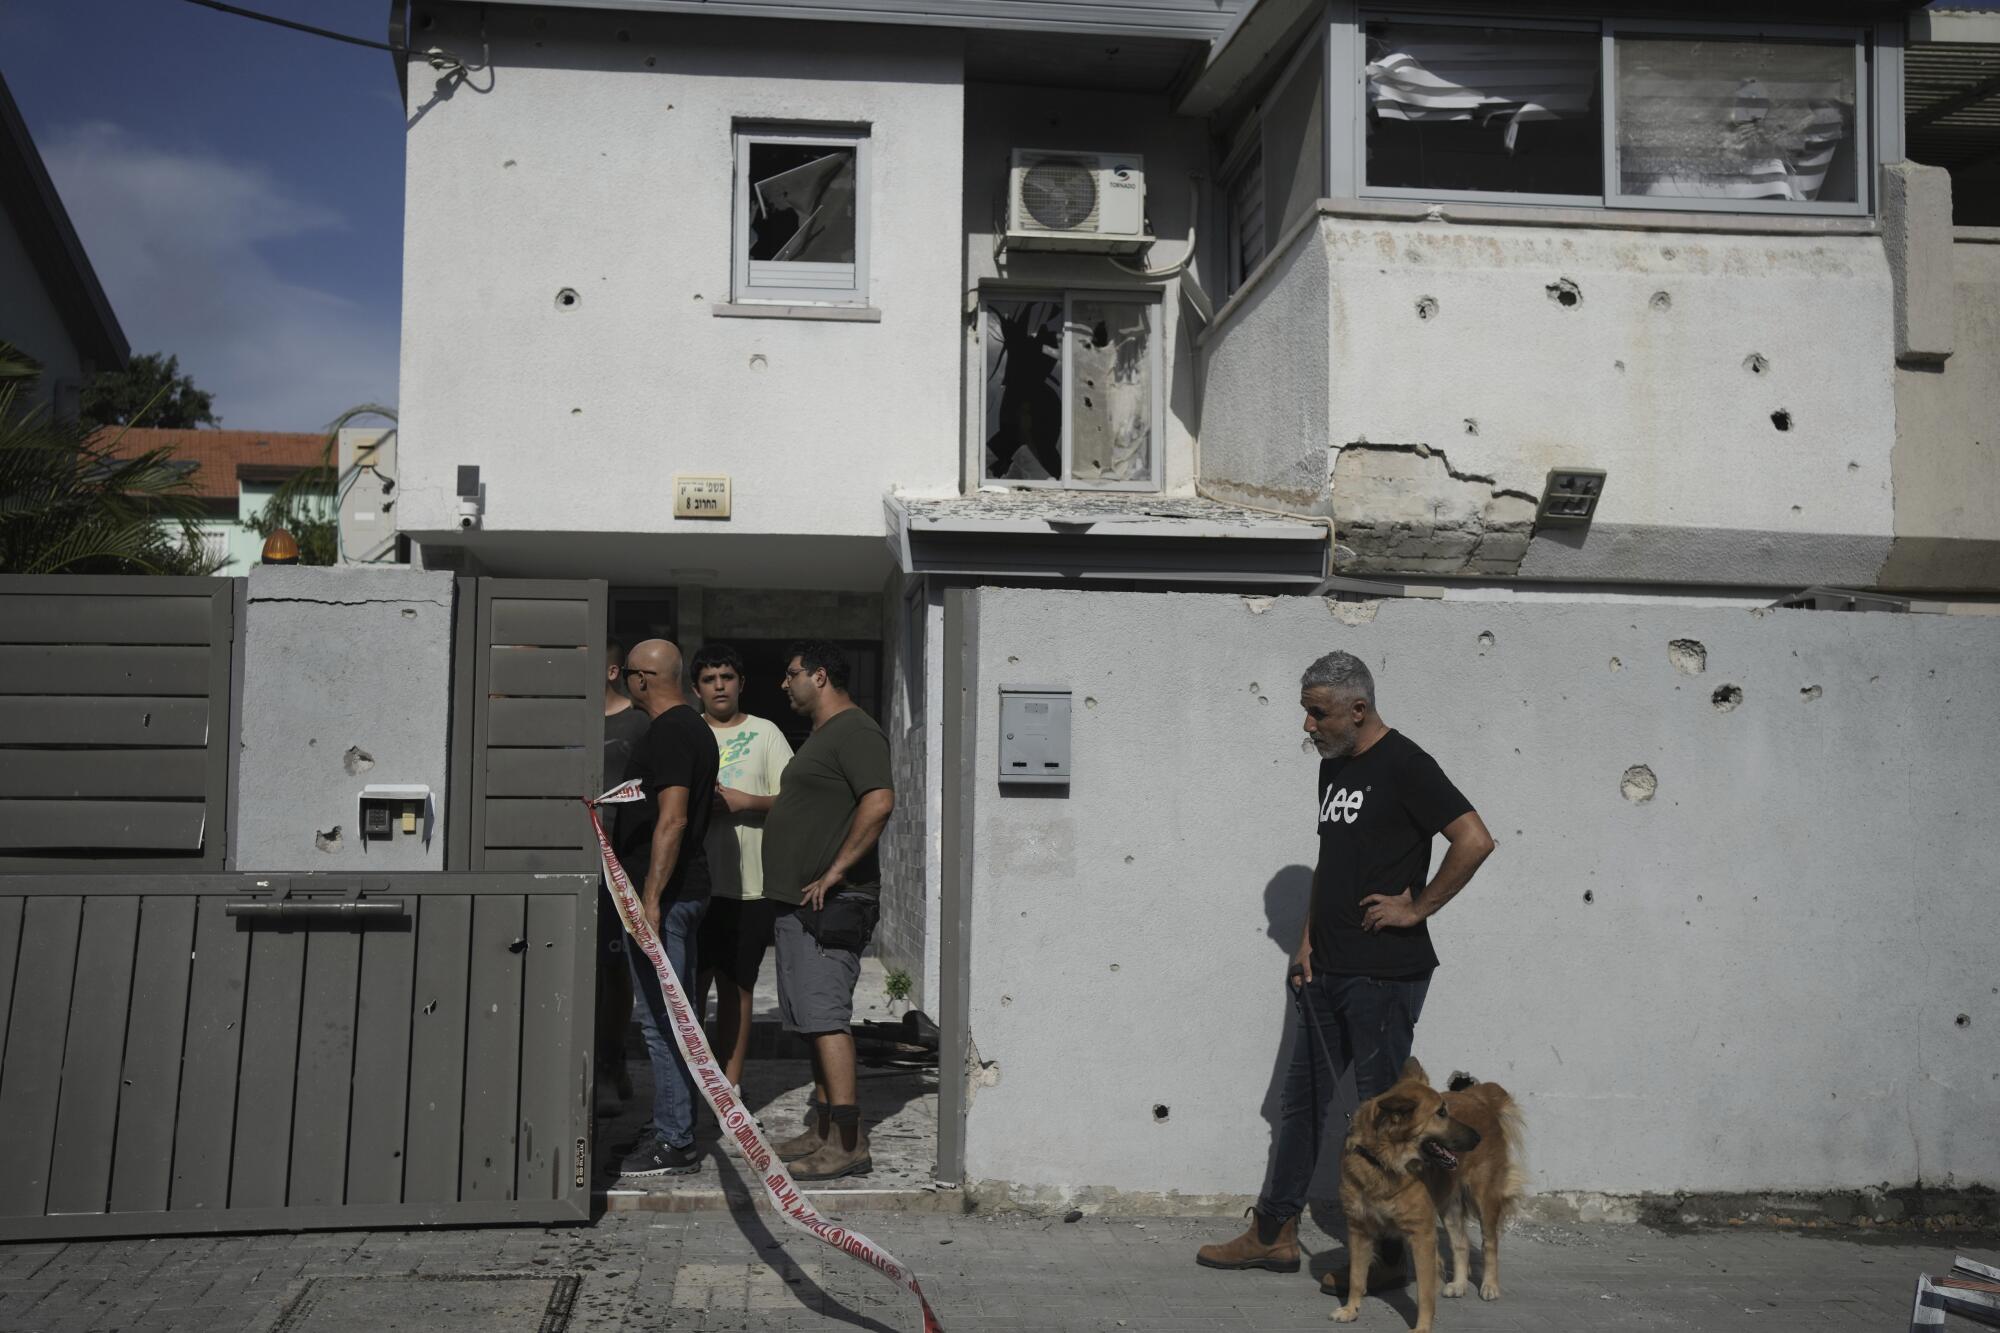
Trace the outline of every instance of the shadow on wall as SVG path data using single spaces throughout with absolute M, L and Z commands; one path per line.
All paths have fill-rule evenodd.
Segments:
M 1287 865 L 1268 881 L 1264 894 L 1267 935 L 1281 954 L 1269 977 L 1252 979 L 1251 985 L 1269 985 L 1275 999 L 1273 1015 L 1283 1035 L 1260 1110 L 1267 1124 L 1267 1163 L 1279 1120 L 1284 1078 L 1297 1034 L 1293 1021 L 1293 1001 L 1285 977 L 1305 927 L 1313 879 L 1313 871 L 1305 865 Z M 1342 1114 L 1329 1111 L 1309 1200 L 1335 1200 L 1338 1190 L 1338 1142 L 1344 1135 L 1345 1113 L 1354 1103 L 1352 1076 L 1343 1072 L 1334 1104 Z

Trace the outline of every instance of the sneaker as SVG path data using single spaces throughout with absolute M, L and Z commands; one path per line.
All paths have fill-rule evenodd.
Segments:
M 626 1158 L 620 1166 L 621 1178 L 639 1178 L 664 1175 L 688 1175 L 698 1171 L 701 1159 L 694 1147 L 676 1148 L 666 1145 L 655 1135 L 648 1135 L 635 1152 Z

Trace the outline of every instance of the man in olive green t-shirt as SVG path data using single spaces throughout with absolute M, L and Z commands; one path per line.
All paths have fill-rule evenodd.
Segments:
M 849 663 L 836 645 L 812 641 L 792 648 L 783 685 L 794 712 L 812 719 L 813 731 L 785 769 L 779 792 L 766 818 L 763 857 L 765 895 L 780 904 L 774 926 L 780 1006 L 784 1029 L 807 1036 L 811 1044 L 816 1092 L 805 1132 L 776 1148 L 798 1181 L 814 1181 L 866 1174 L 873 1168 L 867 1138 L 860 1124 L 851 1018 L 860 957 L 877 919 L 880 876 L 876 845 L 895 804 L 887 736 L 848 696 Z

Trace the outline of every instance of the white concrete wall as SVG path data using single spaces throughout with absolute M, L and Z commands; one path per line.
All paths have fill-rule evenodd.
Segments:
M 960 37 L 946 32 L 727 21 L 505 6 L 484 12 L 494 70 L 434 104 L 427 70 L 413 66 L 408 143 L 399 522 L 410 531 L 454 528 L 456 465 L 481 465 L 488 531 L 644 532 L 694 528 L 670 519 L 672 473 L 721 472 L 734 476 L 734 518 L 705 532 L 881 535 L 883 493 L 894 483 L 937 490 L 955 487 L 962 94 Z M 715 317 L 711 309 L 730 300 L 734 121 L 869 124 L 873 151 L 870 303 L 883 313 L 879 324 Z M 479 8 L 446 8 L 418 41 L 478 53 Z M 579 294 L 573 308 L 556 305 L 562 288 Z
M 1329 481 L 1330 363 L 1326 248 L 1310 232 L 1270 257 L 1266 278 L 1246 291 L 1240 305 L 1202 346 L 1203 382 L 1200 474 L 1206 493 L 1216 498 L 1309 514 L 1330 515 L 1335 511 Z
M 1898 438 L 1894 458 L 1896 544 L 1882 575 L 1886 585 L 1920 589 L 1989 589 L 2000 585 L 2000 472 L 1994 468 L 1995 448 L 2000 445 L 2000 229 L 1969 230 L 1949 251 L 1952 300 L 1942 315 L 1950 319 L 1954 349 L 1945 363 L 1904 367 L 1897 371 Z
M 1467 549 L 1457 534 L 1433 552 L 1410 540 L 1405 461 L 1380 478 L 1372 454 L 1423 449 L 1432 479 L 1423 497 L 1476 535 L 1497 492 L 1505 523 L 1525 540 L 1525 514 L 1553 466 L 1598 467 L 1611 474 L 1590 533 L 1545 535 L 1508 553 L 1524 576 L 1759 583 L 1872 581 L 1894 532 L 1889 456 L 1896 440 L 1893 299 L 1881 237 L 1868 234 L 1762 234 L 1653 226 L 1503 225 L 1322 214 L 1316 243 L 1325 256 L 1287 258 L 1265 282 L 1300 293 L 1251 291 L 1210 336 L 1202 446 L 1204 483 L 1215 493 L 1295 490 L 1295 477 L 1317 476 L 1341 526 L 1356 529 L 1347 568 L 1441 573 Z M 1317 338 L 1287 348 L 1277 333 L 1323 291 L 1328 338 L 1326 430 L 1261 390 L 1281 383 L 1309 390 L 1319 378 Z M 1557 301 L 1566 281 L 1578 299 Z
M 986 590 L 978 594 L 978 736 L 970 1030 L 985 1070 L 968 1117 L 968 1177 L 1061 1195 L 1097 1189 L 1250 1195 L 1263 1179 L 1286 1002 L 1281 989 L 1315 858 L 1314 760 L 1299 750 L 1298 673 L 1317 654 L 1344 647 L 1370 662 L 1385 717 L 1431 751 L 1482 812 L 1500 847 L 1469 889 L 1432 923 L 1441 959 L 1415 1048 L 1434 1072 L 1463 1068 L 1506 1084 L 1525 1106 L 1535 1188 L 1620 1193 L 2000 1183 L 2000 1006 L 1991 877 L 1999 852 L 2000 765 L 1989 739 L 2000 701 L 2000 625 L 1994 618 L 1409 601 L 1373 605 L 1205 596 Z M 994 782 L 996 687 L 1004 679 L 1068 684 L 1075 692 L 1075 784 L 1066 800 L 1000 795 Z M 1657 797 L 1636 805 L 1620 794 L 1623 774 L 1641 763 L 1657 774 Z M 1672 639 L 1705 644 L 1706 671 L 1683 675 L 1668 658 Z M 1718 712 L 1710 696 L 1726 684 L 1744 692 L 1740 707 Z
M 1206 172 L 1207 148 L 1202 121 L 1172 115 L 1161 97 L 1111 92 L 976 84 L 966 90 L 962 233 L 968 303 L 983 283 L 1002 282 L 1030 292 L 1159 290 L 1165 413 L 1161 431 L 1163 490 L 1191 492 L 1198 397 L 1193 334 L 1173 281 L 1137 277 L 1104 256 L 1020 251 L 996 258 L 996 223 L 1004 230 L 1010 153 L 1017 148 L 1139 153 L 1147 174 L 1146 214 L 1157 242 L 1142 263 L 1156 269 L 1174 265 L 1185 255 L 1192 224 L 1190 174 Z M 977 322 L 967 321 L 962 334 L 965 379 L 963 475 L 969 488 L 980 486 L 985 429 L 982 393 L 985 371 Z M 903 490 L 923 495 L 918 486 L 905 481 Z
M 248 575 L 235 832 L 236 864 L 244 871 L 368 872 L 443 869 L 452 679 L 454 576 L 404 567 L 326 568 L 255 566 Z M 397 833 L 388 841 L 363 841 L 358 816 L 361 789 L 375 783 L 427 785 L 432 793 L 434 819 L 427 838 Z

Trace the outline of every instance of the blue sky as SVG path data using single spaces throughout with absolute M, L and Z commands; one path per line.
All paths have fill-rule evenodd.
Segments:
M 0 0 L 0 65 L 134 350 L 174 352 L 199 385 L 213 392 L 225 427 L 316 431 L 347 407 L 366 402 L 395 404 L 401 274 L 403 120 L 391 56 L 254 22 L 174 0 Z M 239 0 L 243 5 L 379 41 L 385 40 L 388 5 L 379 0 Z

